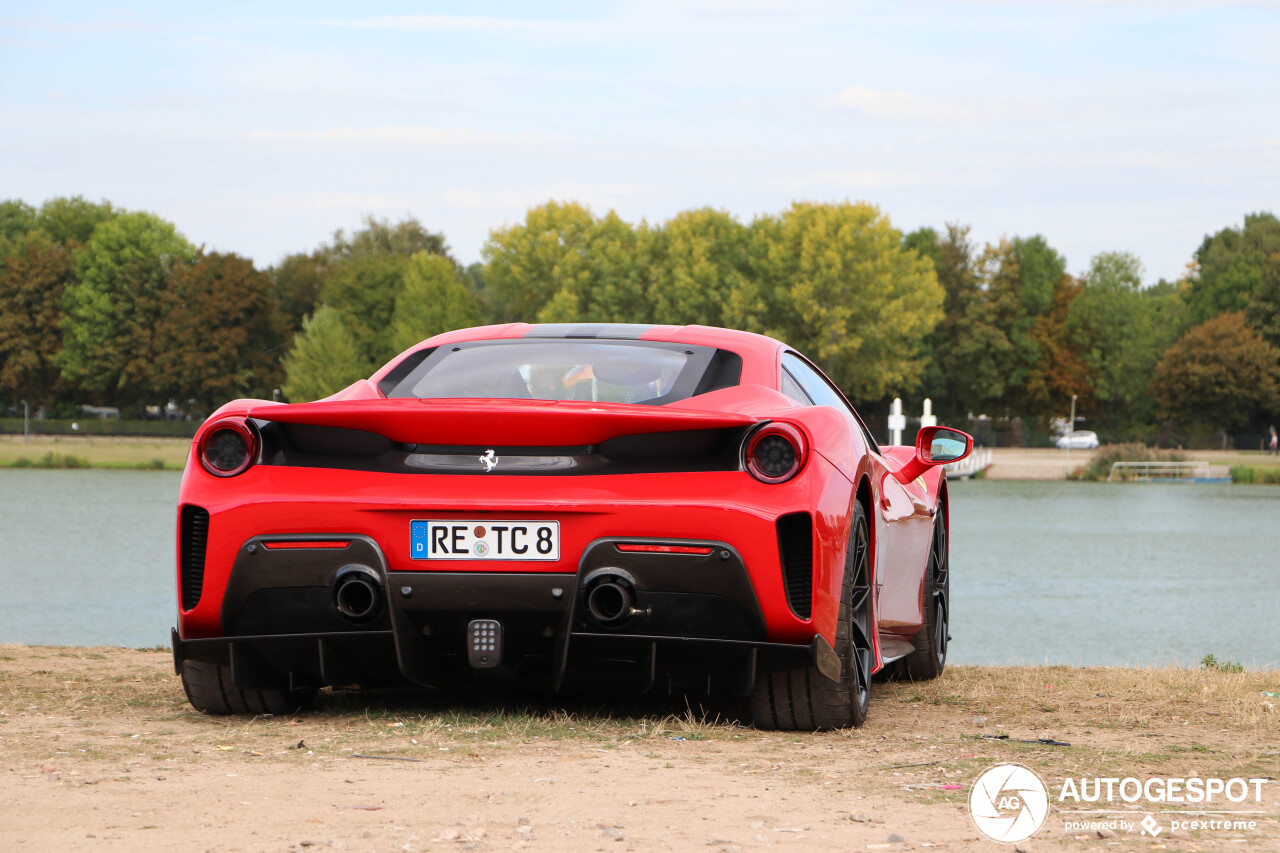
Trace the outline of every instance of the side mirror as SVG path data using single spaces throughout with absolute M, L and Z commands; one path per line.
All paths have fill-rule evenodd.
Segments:
M 921 430 L 917 436 L 917 456 L 923 461 L 936 464 L 943 464 L 959 460 L 968 455 L 972 447 L 973 437 L 958 430 L 942 427 L 928 427 Z
M 945 427 L 932 426 L 921 428 L 917 434 L 915 457 L 893 475 L 903 484 L 910 483 L 931 466 L 954 462 L 967 456 L 972 449 L 973 437 L 961 431 Z

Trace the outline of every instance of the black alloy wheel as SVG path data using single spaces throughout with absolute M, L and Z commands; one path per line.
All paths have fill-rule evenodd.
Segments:
M 924 623 L 913 642 L 915 650 L 903 660 L 903 670 L 910 680 L 928 680 L 938 677 L 945 669 L 949 639 L 949 553 L 944 505 L 940 505 L 936 513 L 925 578 Z
M 871 578 L 872 574 L 870 539 L 866 512 L 861 503 L 856 503 L 850 528 L 835 645 L 841 671 L 839 682 L 833 682 L 813 665 L 802 668 L 759 673 L 751 698 L 751 715 L 757 728 L 788 730 L 827 730 L 862 726 L 869 710 L 871 673 L 875 663 L 871 639 L 875 623 Z

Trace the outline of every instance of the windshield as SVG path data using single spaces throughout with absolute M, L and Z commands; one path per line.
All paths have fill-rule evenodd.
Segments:
M 646 342 L 585 340 L 490 341 L 444 347 L 421 354 L 421 363 L 406 373 L 387 392 L 387 397 L 448 398 L 492 398 L 582 401 L 659 405 L 737 383 L 742 361 L 735 354 L 700 346 Z

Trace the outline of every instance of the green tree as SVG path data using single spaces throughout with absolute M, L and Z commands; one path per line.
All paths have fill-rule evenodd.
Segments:
M 1083 278 L 1083 290 L 1070 306 L 1066 325 L 1073 345 L 1092 380 L 1092 399 L 1084 411 L 1096 410 L 1102 424 L 1127 425 L 1150 422 L 1155 418 L 1154 403 L 1148 389 L 1155 366 L 1183 328 L 1180 315 L 1183 307 L 1175 287 L 1142 289 L 1142 265 L 1134 255 L 1123 252 L 1107 252 L 1095 256 Z
M 472 294 L 482 313 L 484 323 L 496 323 L 500 321 L 502 314 L 502 308 L 498 303 L 495 295 L 490 288 L 485 276 L 485 265 L 480 262 L 474 262 L 461 271 L 462 278 L 468 289 Z
M 931 228 L 920 229 L 904 237 L 904 245 L 931 260 L 945 294 L 943 319 L 926 339 L 925 347 L 930 356 L 922 378 L 922 393 L 932 399 L 936 411 L 945 418 L 959 418 L 970 412 L 981 411 L 984 404 L 1002 398 L 1005 393 L 1005 366 L 1012 354 L 1012 347 L 1006 335 L 995 323 L 995 312 L 986 299 L 977 251 L 969 238 L 969 227 L 954 223 L 946 225 L 946 232 L 941 236 Z
M 1068 326 L 1069 312 L 1082 290 L 1082 284 L 1073 276 L 1062 272 L 1054 285 L 1052 298 L 1048 311 L 1037 318 L 1027 334 L 1037 353 L 1037 360 L 1028 371 L 1026 387 L 1022 389 L 1023 411 L 1040 416 L 1054 415 L 1062 412 L 1069 397 L 1074 394 L 1087 400 L 1092 388 L 1092 375 L 1087 365 L 1081 362 L 1072 341 Z
M 36 212 L 34 208 L 19 199 L 9 199 L 0 202 L 0 240 L 19 238 L 37 227 Z
M 304 319 L 322 305 L 329 305 L 343 314 L 345 324 L 371 362 L 381 361 L 393 354 L 387 335 L 395 300 L 403 284 L 403 271 L 409 257 L 422 252 L 449 258 L 448 248 L 442 235 L 428 230 L 412 216 L 396 222 L 369 216 L 364 219 L 364 227 L 354 232 L 336 231 L 330 241 L 312 251 L 290 255 L 271 270 L 275 295 L 282 312 L 295 330 L 300 330 Z
M 341 315 L 345 328 L 353 335 L 365 363 L 381 364 L 397 353 L 388 335 L 397 297 L 403 288 L 405 271 L 410 259 L 402 255 L 383 254 L 357 257 L 338 264 L 327 277 L 321 292 L 320 305 L 334 309 Z
M 368 215 L 364 220 L 365 227 L 349 235 L 343 229 L 335 232 L 332 243 L 323 248 L 324 252 L 337 261 L 380 255 L 395 255 L 407 257 L 423 252 L 445 256 L 449 255 L 448 247 L 442 234 L 429 231 L 415 218 L 409 217 L 395 223 Z
M 484 278 L 497 305 L 501 306 L 499 321 L 534 321 L 551 300 L 564 288 L 573 293 L 585 292 L 591 279 L 587 261 L 588 247 L 596 221 L 589 209 L 576 203 L 551 201 L 529 210 L 523 223 L 493 230 L 481 252 L 485 263 Z
M 649 255 L 653 235 L 643 222 L 637 230 L 610 211 L 604 218 L 594 221 L 585 233 L 585 246 L 582 257 L 583 265 L 579 275 L 569 277 L 537 314 L 538 322 L 647 322 L 652 316 L 652 307 L 647 297 L 650 268 Z
M 729 213 L 708 208 L 681 212 L 654 232 L 652 255 L 653 270 L 650 301 L 653 318 L 664 323 L 725 326 L 725 307 L 742 288 L 750 260 L 750 234 L 747 228 Z
M 726 319 L 745 329 L 759 331 L 787 341 L 812 357 L 856 401 L 872 401 L 915 387 L 925 366 L 924 339 L 941 320 L 944 295 L 931 262 L 902 245 L 902 235 L 871 204 L 846 202 L 841 204 L 796 203 L 781 215 L 759 218 L 753 225 L 753 277 L 731 300 Z
M 287 399 L 292 402 L 313 401 L 330 395 L 373 373 L 373 365 L 364 357 L 354 336 L 346 327 L 342 316 L 337 310 L 322 305 L 313 315 L 304 321 L 302 332 L 295 336 L 293 346 L 284 360 L 285 382 L 282 389 Z
M 1073 283 L 1065 272 L 1066 262 L 1039 234 L 1032 237 L 1016 237 L 985 248 L 979 262 L 983 284 L 983 308 L 980 319 L 998 330 L 1004 341 L 992 336 L 996 347 L 990 374 L 1003 377 L 1001 395 L 980 402 L 985 407 L 995 407 L 1013 414 L 1044 414 L 1056 409 L 1049 372 L 1054 364 L 1065 365 L 1060 353 L 1044 351 L 1046 341 L 1055 336 L 1044 327 L 1053 321 L 1044 319 L 1069 295 Z
M 62 298 L 66 288 L 73 280 L 73 258 L 70 250 L 53 242 L 40 231 L 30 231 L 8 243 L 0 255 L 0 388 L 37 406 L 53 403 L 61 387 L 59 370 L 55 362 L 61 343 Z
M 162 296 L 172 271 L 193 261 L 195 250 L 171 224 L 147 213 L 126 213 L 99 224 L 86 244 L 75 252 L 76 281 L 64 291 L 63 347 L 57 359 L 65 377 L 85 391 L 99 393 L 104 401 L 122 404 L 136 403 L 158 391 L 148 384 L 159 354 L 155 349 L 153 331 L 160 314 Z
M 403 287 L 396 298 L 390 331 L 391 349 L 400 352 L 438 333 L 479 324 L 482 320 L 481 310 L 473 294 L 462 280 L 455 264 L 445 257 L 424 252 L 411 257 L 405 272 Z
M 281 312 L 294 331 L 300 331 L 304 318 L 314 313 L 319 303 L 326 276 L 332 265 L 332 260 L 322 249 L 313 252 L 291 254 L 270 270 L 273 286 L 273 292 Z
M 1280 275 L 1280 219 L 1269 212 L 1246 215 L 1242 229 L 1226 228 L 1211 236 L 1207 236 L 1195 254 L 1196 266 L 1190 278 L 1190 288 L 1187 298 L 1192 323 L 1202 323 L 1224 311 L 1243 311 L 1256 328 L 1271 327 L 1271 320 L 1280 309 L 1273 286 L 1264 288 L 1264 282 L 1276 280 Z M 1271 338 L 1272 344 L 1280 344 L 1280 336 Z
M 98 225 L 120 214 L 109 202 L 92 203 L 80 196 L 51 198 L 41 206 L 37 219 L 38 227 L 51 237 L 55 242 L 83 244 L 87 243 Z
M 1280 409 L 1280 350 L 1263 339 L 1248 325 L 1241 311 L 1223 313 L 1188 330 L 1163 356 L 1156 367 L 1151 389 L 1165 414 L 1190 425 L 1220 428 L 1228 431 L 1241 429 Z
M 208 412 L 232 398 L 255 397 L 268 399 L 283 375 L 279 360 L 286 342 L 287 324 L 277 307 L 269 275 L 256 270 L 250 260 L 231 254 L 202 254 L 193 265 L 176 268 L 161 298 L 161 317 L 155 329 L 155 349 L 162 354 L 156 365 L 154 383 L 172 398 L 197 401 Z
M 1280 346 L 1280 246 L 1268 255 L 1261 265 L 1261 273 L 1246 309 L 1246 317 L 1252 326 L 1259 331 L 1266 340 L 1274 345 Z

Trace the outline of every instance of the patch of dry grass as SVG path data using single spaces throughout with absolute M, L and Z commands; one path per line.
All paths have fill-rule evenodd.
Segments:
M 1280 693 L 1280 671 L 1229 672 L 1175 668 L 1141 669 L 1050 666 L 1045 667 L 950 667 L 942 679 L 931 682 L 890 682 L 884 686 L 884 696 L 892 701 L 920 701 L 953 706 L 974 713 L 1033 720 L 1042 715 L 1070 712 L 1074 725 L 1140 729 L 1175 722 L 1250 730 L 1280 743 L 1280 702 L 1262 695 L 1264 691 Z
M 1231 673 L 1205 670 L 1042 667 L 952 667 L 936 681 L 876 683 L 869 724 L 862 730 L 813 735 L 761 732 L 743 725 L 733 713 L 670 701 L 633 702 L 559 697 L 441 697 L 397 692 L 361 693 L 322 692 L 315 710 L 296 717 L 220 718 L 203 716 L 188 706 L 166 650 L 144 650 L 0 646 L 0 756 L 39 758 L 71 737 L 86 754 L 117 756 L 144 751 L 181 760 L 227 750 L 250 756 L 286 755 L 300 743 L 317 754 L 361 753 L 422 758 L 436 752 L 475 756 L 496 748 L 564 742 L 595 750 L 631 743 L 680 740 L 757 742 L 760 752 L 781 754 L 801 746 L 833 745 L 846 740 L 893 750 L 885 765 L 940 756 L 928 750 L 943 750 L 953 770 L 996 757 L 1067 766 L 1085 756 L 1122 772 L 1215 768 L 1275 774 L 1280 731 L 1280 701 L 1262 694 L 1280 691 L 1280 672 Z M 1072 743 L 1066 748 L 1033 742 L 1042 736 Z

